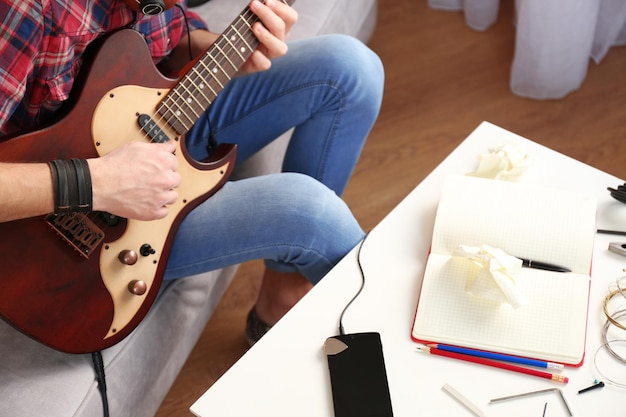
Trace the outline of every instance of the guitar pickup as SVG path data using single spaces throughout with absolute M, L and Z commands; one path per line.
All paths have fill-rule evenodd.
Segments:
M 138 122 L 142 130 L 151 138 L 153 142 L 160 143 L 165 143 L 169 141 L 169 138 L 158 125 L 149 115 L 145 114 L 141 114 L 138 118 Z

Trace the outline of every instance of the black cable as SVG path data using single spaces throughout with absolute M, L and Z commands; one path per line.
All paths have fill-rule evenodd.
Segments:
M 370 235 L 367 233 L 361 242 L 357 254 L 357 261 L 359 269 L 361 276 L 361 286 L 357 292 L 344 308 L 340 316 L 339 321 L 339 331 L 340 335 L 345 335 L 345 332 L 343 324 L 343 318 L 345 313 L 350 306 L 355 300 L 359 296 L 363 289 L 365 284 L 365 277 L 363 269 L 361 262 L 361 251 L 366 239 Z
M 184 18 L 185 23 L 188 36 L 187 35 L 188 48 L 189 58 L 191 62 L 193 60 L 193 56 L 191 46 L 191 32 L 188 19 L 186 12 L 186 11 L 182 5 L 178 3 L 174 4 L 181 12 Z
M 98 352 L 92 352 L 92 359 L 94 366 L 99 390 L 102 398 L 103 408 L 104 417 L 109 417 L 109 409 L 107 393 L 105 373 L 104 364 L 101 352 L 97 351 Z

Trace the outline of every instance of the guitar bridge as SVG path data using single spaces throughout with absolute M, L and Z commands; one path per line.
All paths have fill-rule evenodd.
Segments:
M 104 232 L 84 214 L 76 213 L 67 213 L 58 215 L 50 214 L 45 217 L 46 222 L 58 235 L 84 258 L 88 259 L 93 251 L 104 238 Z

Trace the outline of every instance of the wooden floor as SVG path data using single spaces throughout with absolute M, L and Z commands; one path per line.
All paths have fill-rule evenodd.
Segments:
M 380 2 L 378 27 L 369 45 L 381 56 L 386 69 L 386 87 L 382 110 L 344 197 L 366 231 L 374 226 L 482 121 L 486 120 L 626 180 L 626 48 L 613 48 L 600 65 L 590 64 L 587 78 L 580 89 L 560 101 L 537 101 L 520 98 L 511 93 L 508 85 L 515 35 L 512 23 L 512 0 L 504 0 L 497 25 L 482 34 L 466 28 L 461 13 L 430 10 L 424 0 L 385 0 Z M 189 416 L 188 407 L 247 350 L 243 334 L 245 316 L 253 304 L 258 287 L 261 263 L 252 262 L 242 267 L 156 416 Z

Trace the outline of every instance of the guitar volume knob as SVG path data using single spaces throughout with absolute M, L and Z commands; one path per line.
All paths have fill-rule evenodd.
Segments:
M 126 265 L 133 265 L 137 262 L 138 258 L 138 256 L 136 252 L 132 250 L 122 250 L 118 256 L 118 258 L 120 262 Z
M 141 295 L 145 294 L 147 290 L 147 286 L 145 282 L 141 280 L 132 280 L 128 285 L 128 289 L 131 294 L 140 296 Z

